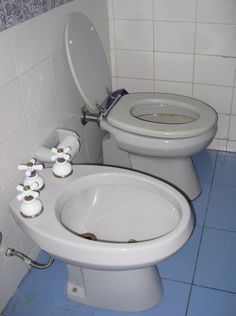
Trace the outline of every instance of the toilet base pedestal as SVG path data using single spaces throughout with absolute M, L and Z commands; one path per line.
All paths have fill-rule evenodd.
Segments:
M 149 156 L 145 156 L 138 154 L 122 150 L 118 148 L 113 138 L 108 133 L 103 140 L 103 161 L 105 165 L 118 166 L 135 170 L 147 173 L 160 179 L 165 181 L 174 186 L 187 196 L 191 201 L 198 197 L 201 192 L 201 186 L 196 172 L 192 161 L 191 157 L 167 157 Z
M 76 302 L 102 308 L 120 311 L 134 312 L 146 310 L 159 303 L 163 294 L 163 290 L 161 280 L 156 266 L 132 270 L 110 271 L 98 270 L 83 268 L 68 264 L 67 267 L 68 272 L 67 293 L 68 298 Z
M 191 200 L 193 200 L 199 196 L 201 192 L 201 186 L 196 172 L 191 157 L 175 158 L 168 158 L 152 157 L 130 154 L 130 157 L 132 168 L 149 174 L 157 177 L 173 185 L 183 193 Z

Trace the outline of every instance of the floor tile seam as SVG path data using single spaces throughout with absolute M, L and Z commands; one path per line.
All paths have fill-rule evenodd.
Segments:
M 236 188 L 236 183 L 235 185 L 231 184 L 226 183 L 228 184 L 223 183 L 213 182 L 213 186 L 223 186 L 227 187 Z
M 207 215 L 207 213 L 209 205 L 210 198 L 212 190 L 214 177 L 215 175 L 216 163 L 218 156 L 218 150 L 214 159 L 214 163 L 213 174 L 210 185 L 210 187 L 207 200 L 206 207 L 206 214 L 205 214 L 200 237 L 199 244 L 197 252 L 197 254 L 194 269 L 191 283 L 193 284 L 196 272 L 199 256 L 200 251 L 202 242 L 204 229 Z
M 189 307 L 192 293 L 193 286 L 191 283 L 191 287 L 189 293 L 188 300 L 186 306 L 185 316 L 189 315 L 188 314 Z
M 195 283 L 194 284 L 193 282 L 192 287 L 197 287 L 207 289 L 214 290 L 216 291 L 225 293 L 230 294 L 236 295 L 236 291 L 225 290 L 221 288 L 218 288 L 210 286 L 203 285 Z
M 215 175 L 216 166 L 219 152 L 217 150 L 216 156 L 214 162 L 213 175 L 210 183 L 209 184 L 210 186 L 207 200 L 206 207 L 206 211 L 203 222 L 203 227 L 205 227 L 206 220 L 209 206 L 210 202 L 210 199 L 212 191 Z M 201 244 L 202 239 L 202 235 L 201 237 L 200 243 Z M 200 249 L 200 245 L 199 246 Z
M 179 283 L 187 285 L 190 285 L 191 287 L 192 283 L 191 282 L 176 280 L 178 279 L 174 279 L 166 277 L 161 277 L 162 280 L 173 281 L 171 282 Z
M 236 229 L 235 231 L 233 230 L 226 229 L 213 227 L 206 225 L 205 224 L 204 229 L 206 229 L 218 231 L 227 232 L 236 234 Z
M 188 300 L 186 308 L 185 316 L 188 316 L 189 307 L 191 299 L 192 293 L 194 287 L 197 288 L 201 288 L 211 290 L 218 291 L 216 292 L 227 294 L 231 294 L 236 295 L 236 292 L 233 292 L 220 289 L 211 287 L 204 286 L 196 284 L 192 283 L 194 284 L 191 284 L 191 288 L 189 294 Z

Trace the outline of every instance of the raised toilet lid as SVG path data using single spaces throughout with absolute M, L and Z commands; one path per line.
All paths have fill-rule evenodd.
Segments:
M 107 118 L 107 122 L 114 127 L 136 134 L 152 137 L 165 138 L 181 138 L 198 136 L 208 131 L 216 125 L 217 119 L 217 114 L 210 106 L 199 100 L 184 96 L 164 93 L 136 93 L 123 96 L 122 98 L 111 111 Z
M 97 103 L 100 104 L 109 96 L 107 90 L 111 91 L 111 80 L 108 66 L 104 50 L 98 34 L 93 24 L 86 16 L 79 12 L 75 12 L 70 17 L 67 23 L 65 31 L 65 44 L 68 61 L 75 82 L 85 102 L 91 111 L 97 110 Z

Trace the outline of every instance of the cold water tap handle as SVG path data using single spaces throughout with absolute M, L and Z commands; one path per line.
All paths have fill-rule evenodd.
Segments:
M 38 184 L 39 183 L 35 182 L 30 185 L 21 185 L 21 184 L 16 187 L 17 191 L 21 192 L 21 193 L 17 195 L 17 200 L 21 201 L 25 199 L 26 200 L 31 197 L 31 198 L 35 199 L 39 197 L 39 192 L 38 192 L 34 190 L 38 188 Z
M 60 159 L 66 161 L 68 161 L 69 160 L 71 156 L 68 154 L 71 150 L 72 149 L 68 146 L 61 146 L 63 147 L 52 148 L 51 150 L 53 154 L 51 157 L 51 160 L 54 161 L 58 160 L 58 158 L 60 162 Z
M 22 164 L 18 165 L 18 170 L 24 170 L 27 177 L 31 176 L 32 172 L 41 170 L 43 169 L 43 165 L 41 164 L 36 164 L 36 160 L 34 159 L 30 159 L 30 161 L 26 164 Z

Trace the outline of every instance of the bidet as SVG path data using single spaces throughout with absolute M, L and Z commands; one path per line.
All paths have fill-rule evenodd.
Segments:
M 193 230 L 193 217 L 188 203 L 182 194 L 167 184 L 150 176 L 133 171 L 120 168 L 90 165 L 73 165 L 73 174 L 65 178 L 57 178 L 52 175 L 52 168 L 43 169 L 42 174 L 46 184 L 45 188 L 41 193 L 40 198 L 44 206 L 44 212 L 39 216 L 33 219 L 22 217 L 20 213 L 20 202 L 15 198 L 10 204 L 14 218 L 26 233 L 45 251 L 66 263 L 68 272 L 66 291 L 68 297 L 77 302 L 114 310 L 129 311 L 141 311 L 147 309 L 160 302 L 163 292 L 161 280 L 157 269 L 156 264 L 173 254 L 186 243 Z M 95 235 L 97 240 L 90 240 L 83 237 L 86 232 Z

